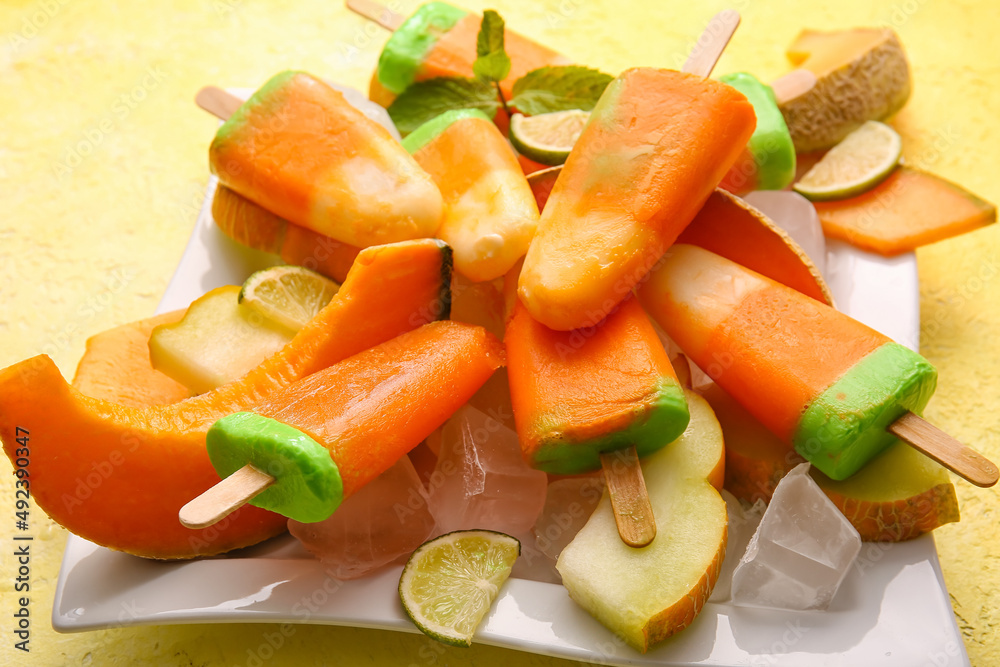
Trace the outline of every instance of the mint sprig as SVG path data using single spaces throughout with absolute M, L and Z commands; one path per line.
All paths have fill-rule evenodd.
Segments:
M 511 107 L 528 116 L 574 109 L 591 111 L 613 77 L 592 68 L 575 65 L 538 68 L 515 81 L 510 101 L 505 98 L 499 84 L 510 74 L 511 62 L 504 48 L 505 21 L 495 10 L 485 10 L 477 38 L 477 57 L 473 64 L 473 72 L 476 78 L 442 77 L 411 84 L 389 107 L 387 111 L 400 132 L 405 135 L 444 112 L 455 109 L 476 108 L 493 118 L 501 106 L 510 117 Z
M 519 79 L 513 86 L 513 97 L 510 102 L 520 112 L 530 116 L 559 111 L 578 109 L 586 111 L 591 111 L 609 83 L 613 80 L 612 76 L 584 66 L 571 65 L 569 66 L 547 67 L 534 70 Z
M 493 86 L 475 79 L 466 79 L 454 77 L 440 77 L 412 84 L 398 96 L 388 108 L 388 112 L 400 133 L 404 135 L 409 134 L 426 122 L 449 110 L 469 108 L 479 109 L 492 118 L 497 112 L 501 105 Z

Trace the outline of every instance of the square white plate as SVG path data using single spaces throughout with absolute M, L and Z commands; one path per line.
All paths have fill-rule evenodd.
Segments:
M 476 642 L 600 664 L 639 665 L 920 666 L 960 666 L 969 664 L 940 570 L 933 539 L 930 535 L 900 545 L 866 544 L 828 612 L 791 613 L 708 603 L 691 627 L 641 656 L 571 601 L 563 586 L 520 579 L 509 580 L 477 633 Z M 390 567 L 362 580 L 337 582 L 294 539 L 285 536 L 222 557 L 182 562 L 150 561 L 106 549 L 71 535 L 67 542 L 53 606 L 53 627 L 61 633 L 146 624 L 281 622 L 343 625 L 417 632 L 401 608 L 396 590 L 401 567 Z M 916 348 L 920 326 L 916 262 L 912 254 L 889 260 L 864 253 L 843 244 L 831 243 L 827 247 L 826 274 L 840 308 L 902 343 Z M 182 308 L 209 289 L 226 284 L 240 284 L 253 271 L 275 262 L 272 256 L 248 250 L 224 237 L 211 219 L 210 204 L 216 182 L 212 179 L 196 227 L 159 307 L 160 312 Z

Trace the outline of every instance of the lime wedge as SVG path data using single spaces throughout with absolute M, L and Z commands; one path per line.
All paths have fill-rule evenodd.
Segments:
M 590 112 L 579 110 L 568 110 L 527 117 L 516 113 L 511 117 L 509 137 L 516 150 L 526 157 L 539 163 L 551 166 L 563 164 L 572 148 L 590 117 Z
M 520 552 L 520 542 L 507 534 L 485 530 L 467 530 L 448 533 L 424 543 L 409 558 L 400 577 L 399 593 L 405 611 L 421 631 L 438 641 L 457 646 L 470 646 L 475 630 L 488 611 L 500 588 L 507 579 Z
M 239 302 L 254 309 L 272 321 L 294 331 L 300 330 L 324 307 L 328 304 L 340 287 L 337 283 L 316 272 L 297 266 L 277 266 L 255 272 L 246 280 L 239 294 Z
M 896 167 L 901 157 L 901 138 L 891 127 L 876 121 L 868 121 L 846 137 L 829 151 L 793 186 L 796 191 L 813 201 L 824 201 L 848 198 L 869 190 L 886 178 Z

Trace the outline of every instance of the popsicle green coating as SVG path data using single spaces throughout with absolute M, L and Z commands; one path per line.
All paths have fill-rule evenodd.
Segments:
M 343 499 L 343 487 L 338 468 L 327 449 L 298 429 L 273 419 L 249 412 L 239 412 L 224 417 L 215 422 L 207 433 L 207 449 L 211 463 L 220 477 L 227 477 L 249 463 L 275 478 L 276 482 L 248 502 L 252 505 L 275 512 L 300 522 L 309 523 L 321 521 L 330 516 Z
M 719 80 L 739 90 L 753 105 L 757 120 L 756 128 L 748 144 L 748 148 L 758 168 L 756 189 L 767 190 L 780 190 L 789 185 L 794 179 L 796 168 L 796 153 L 789 130 L 780 111 L 773 90 L 749 73 L 734 73 L 720 76 Z
M 218 129 L 213 143 L 225 141 L 232 131 L 246 123 L 251 109 L 266 105 L 274 106 L 275 92 L 283 87 L 291 80 L 302 72 L 291 70 L 287 70 L 278 73 L 272 77 L 260 88 L 251 95 Z
M 543 438 L 530 463 L 535 469 L 558 474 L 575 474 L 601 469 L 600 453 L 613 451 L 634 445 L 640 458 L 651 454 L 678 438 L 685 430 L 691 419 L 683 389 L 673 377 L 663 376 L 653 388 L 650 402 L 640 411 L 636 410 L 635 419 L 627 428 L 588 440 L 576 441 L 569 440 L 558 422 L 554 419 L 548 424 L 538 424 L 538 430 L 547 434 Z
M 378 79 L 382 86 L 398 95 L 413 83 L 417 72 L 424 59 L 434 46 L 440 36 L 447 32 L 459 21 L 469 13 L 465 10 L 460 9 L 443 2 L 431 2 L 422 6 L 399 27 L 389 39 L 380 56 L 377 67 Z
M 454 109 L 443 113 L 422 125 L 402 140 L 403 147 L 411 154 L 415 153 L 443 132 L 454 123 L 460 120 L 468 118 L 480 118 L 491 122 L 491 118 L 479 109 Z
M 885 429 L 907 411 L 920 414 L 936 388 L 936 370 L 922 356 L 893 341 L 881 346 L 863 358 L 810 404 L 803 415 L 793 439 L 794 446 L 799 453 L 832 479 L 843 480 L 856 472 L 866 463 L 899 439 Z

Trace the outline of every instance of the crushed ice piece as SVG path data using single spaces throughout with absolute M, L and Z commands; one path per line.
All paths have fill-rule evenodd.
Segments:
M 733 575 L 731 597 L 734 605 L 794 610 L 826 610 L 860 550 L 861 540 L 858 532 L 809 475 L 810 464 L 804 463 L 795 467 L 779 483 L 759 525 Z
M 530 468 L 523 460 L 517 435 L 500 421 L 467 404 L 452 416 L 441 431 L 438 459 L 428 492 L 429 498 L 428 506 L 437 523 L 440 532 L 469 529 L 488 529 L 515 535 L 529 532 L 545 501 L 547 478 L 546 473 Z
M 434 520 L 427 507 L 423 484 L 408 457 L 404 456 L 392 467 L 344 501 L 330 517 L 323 521 L 314 523 L 302 523 L 292 520 L 288 522 L 289 531 L 338 578 L 343 580 L 359 578 L 410 553 L 428 539 L 434 528 Z
M 767 506 L 763 500 L 758 498 L 751 507 L 724 489 L 719 492 L 727 504 L 728 525 L 726 553 L 717 583 L 709 599 L 710 602 L 727 602 L 730 598 L 733 573 L 759 524 Z
M 599 503 L 604 491 L 604 477 L 600 476 L 578 477 L 557 480 L 549 483 L 544 506 L 534 525 L 535 544 L 539 551 L 555 562 L 563 549 L 568 545 L 587 522 Z

